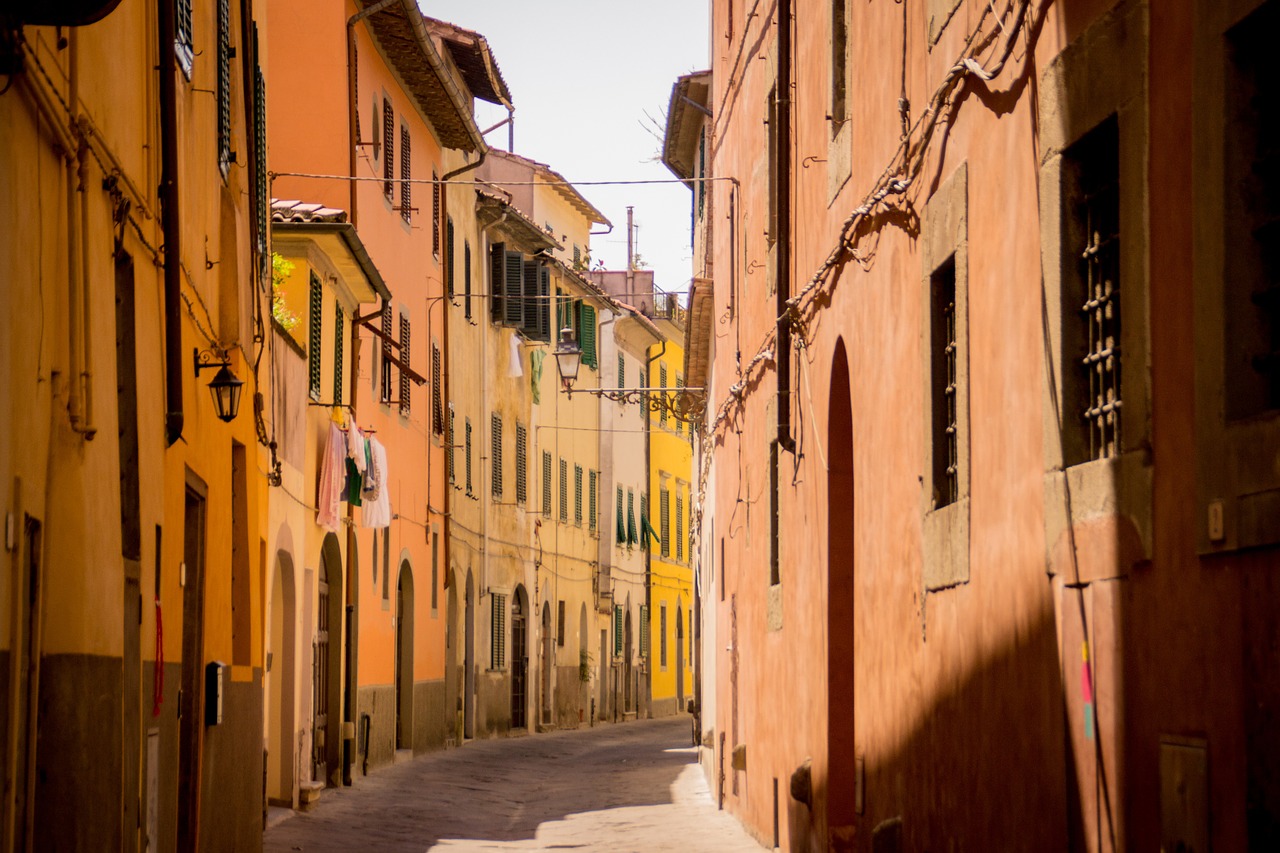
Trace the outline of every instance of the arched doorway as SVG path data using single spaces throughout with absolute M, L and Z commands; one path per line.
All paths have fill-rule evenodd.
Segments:
M 464 669 L 463 680 L 463 710 L 464 714 L 463 733 L 465 738 L 473 738 L 475 730 L 475 679 L 476 673 L 474 656 L 475 642 L 475 600 L 473 574 L 468 570 L 465 587 L 463 643 L 464 641 L 463 661 Z
M 512 655 L 510 664 L 511 670 L 511 728 L 528 728 L 527 711 L 528 628 L 527 623 L 528 599 L 523 586 L 518 586 L 512 600 L 511 627 L 511 637 Z
M 676 713 L 682 713 L 685 708 L 685 647 L 684 640 L 685 636 L 682 600 L 677 598 L 675 630 L 676 636 L 675 660 L 676 670 Z
M 542 650 L 541 673 L 541 717 L 540 721 L 542 725 L 550 725 L 552 716 L 552 675 L 554 664 L 554 638 L 552 628 L 552 620 L 549 602 L 544 601 L 541 620 L 541 636 Z
M 403 560 L 400 567 L 397 594 L 395 645 L 395 673 L 396 749 L 413 749 L 414 621 L 414 586 L 411 568 L 408 560 Z
M 291 807 L 293 803 L 295 755 L 293 733 L 294 727 L 295 635 L 295 595 L 293 562 L 290 553 L 279 551 L 272 579 L 268 649 L 269 714 L 268 735 L 268 798 L 273 802 Z
M 827 485 L 827 573 L 828 577 L 827 650 L 827 800 L 825 813 L 828 837 L 836 828 L 854 825 L 856 815 L 855 788 L 856 773 L 854 647 L 855 643 L 854 546 L 854 484 L 851 393 L 848 361 L 844 345 L 841 339 L 837 344 L 833 360 L 828 413 L 829 459 Z
M 343 609 L 343 567 L 341 550 L 336 536 L 330 532 L 323 541 L 318 582 L 317 623 L 316 638 L 313 650 L 313 743 L 314 779 L 333 787 L 341 784 L 341 716 Z

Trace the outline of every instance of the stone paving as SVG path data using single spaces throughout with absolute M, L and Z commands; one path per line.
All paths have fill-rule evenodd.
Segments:
M 569 849 L 581 851 L 727 851 L 731 853 L 759 853 L 763 850 L 727 812 L 718 811 L 690 742 L 690 718 L 679 717 L 468 743 L 462 748 L 433 753 L 359 777 L 352 788 L 326 790 L 312 811 L 295 815 L 267 829 L 264 845 L 266 853 L 346 851 L 473 851 Z

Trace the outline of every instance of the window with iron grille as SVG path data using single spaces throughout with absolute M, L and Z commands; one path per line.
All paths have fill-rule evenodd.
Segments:
M 649 657 L 650 641 L 650 613 L 648 605 L 640 605 L 640 622 L 639 653 L 641 657 L 645 658 Z
M 660 489 L 660 525 L 659 529 L 660 545 L 660 553 L 662 557 L 668 557 L 670 553 L 670 540 L 669 491 L 665 487 Z
M 527 503 L 527 452 L 528 438 L 527 429 L 523 424 L 517 423 L 516 428 L 516 501 L 520 504 Z
M 432 347 L 432 431 L 438 435 L 443 434 L 444 424 L 442 365 L 442 355 L 439 345 L 433 342 Z
M 382 115 L 383 123 L 383 165 L 384 193 L 388 200 L 394 199 L 395 175 L 394 141 L 395 125 L 394 112 L 389 99 L 384 98 Z
M 333 378 L 333 406 L 343 406 L 344 368 L 343 361 L 344 357 L 345 317 L 341 305 L 335 301 L 335 322 L 334 345 Z
M 543 450 L 542 457 L 542 513 L 545 517 L 550 518 L 552 514 L 552 455 L 548 452 Z
M 382 403 L 389 404 L 391 400 L 392 353 L 393 349 L 392 338 L 392 308 L 384 301 L 382 309 L 381 321 L 382 337 L 381 335 L 380 398 Z
M 1267 2 L 1226 32 L 1226 52 L 1223 150 L 1224 206 L 1224 355 L 1226 419 L 1235 420 L 1280 410 L 1280 126 L 1275 117 L 1275 105 L 1280 103 L 1280 81 L 1275 69 L 1275 34 L 1280 26 L 1280 3 Z
M 574 510 L 575 524 L 581 527 L 583 519 L 583 468 L 579 465 L 575 464 L 574 469 Z
M 496 412 L 491 415 L 491 456 L 492 478 L 492 495 L 496 498 L 501 498 L 503 493 L 502 446 L 502 417 Z
M 675 557 L 677 562 L 682 562 L 684 557 L 684 533 L 683 496 L 678 490 L 675 499 Z
M 217 152 L 219 168 L 225 179 L 231 160 L 231 96 L 230 92 L 231 80 L 230 5 L 229 0 L 218 0 L 217 13 L 217 109 Z
M 175 52 L 180 66 L 187 79 L 191 79 L 194 55 L 193 46 L 192 0 L 175 0 L 176 11 L 175 20 Z
M 506 595 L 501 593 L 491 593 L 491 670 L 503 670 L 506 666 Z
M 667 387 L 667 368 L 664 362 L 659 364 L 659 388 L 662 389 L 662 399 L 664 404 L 659 413 L 660 423 L 664 428 L 667 424 L 668 420 L 667 396 L 665 390 Z
M 562 457 L 559 461 L 559 520 L 566 523 L 568 519 L 568 473 L 567 462 Z
M 465 448 L 465 491 L 468 496 L 474 495 L 472 473 L 473 469 L 472 464 L 473 455 L 472 450 L 472 424 L 470 418 L 466 417 L 464 424 L 465 438 L 464 436 Z
M 407 125 L 402 124 L 400 139 L 401 149 L 400 158 L 401 162 L 400 175 L 401 179 L 400 188 L 400 211 L 402 218 L 406 223 L 410 223 L 412 218 L 412 201 L 410 133 Z M 438 217 L 436 221 L 435 249 L 438 257 Z
M 955 259 L 953 255 L 932 274 L 930 283 L 932 320 L 931 325 L 931 404 L 933 460 L 932 483 L 933 503 L 935 510 L 959 500 L 958 394 L 958 362 L 956 276 Z
M 1118 125 L 1114 115 L 1071 146 L 1064 155 L 1064 166 L 1070 191 L 1068 233 L 1075 237 L 1075 245 L 1068 248 L 1078 260 L 1074 285 L 1066 280 L 1063 294 L 1073 302 L 1069 316 L 1075 316 L 1074 377 L 1064 377 L 1065 391 L 1077 414 L 1082 435 L 1079 441 L 1066 441 L 1068 456 L 1064 460 L 1066 465 L 1117 456 L 1123 448 L 1121 438 L 1121 334 L 1119 200 L 1119 156 Z
M 668 645 L 667 630 L 667 608 L 664 602 L 660 606 L 659 633 L 659 645 L 660 649 L 659 658 L 659 665 L 664 668 L 667 666 Z
M 399 319 L 400 325 L 400 355 L 403 365 L 411 366 L 411 337 L 410 320 L 405 314 L 401 314 Z M 411 410 L 411 380 L 407 372 L 400 370 L 399 407 L 401 416 L 407 416 Z
M 439 181 L 437 173 L 433 169 L 432 174 L 432 245 L 433 255 L 438 258 L 440 256 L 442 192 L 443 188 Z
M 464 240 L 464 261 L 463 280 L 464 294 L 463 298 L 464 308 L 464 317 L 469 320 L 472 318 L 472 270 L 471 249 L 469 240 Z
M 616 539 L 618 544 L 626 544 L 627 540 L 625 522 L 623 502 L 624 498 L 624 488 L 618 485 L 616 499 Z
M 614 636 L 613 653 L 615 657 L 621 657 L 623 649 L 623 609 L 621 605 L 615 605 L 614 610 Z
M 455 284 L 454 280 L 455 270 L 455 235 L 452 217 L 446 217 L 445 238 L 445 280 L 447 296 L 451 299 L 455 296 Z
M 563 647 L 565 644 L 565 615 L 566 609 L 564 600 L 558 600 L 556 631 L 556 645 Z
M 589 527 L 590 532 L 596 532 L 598 524 L 597 512 L 598 502 L 598 487 L 599 473 L 593 469 L 589 473 L 588 505 Z
M 451 402 L 448 408 L 448 417 L 446 441 L 448 456 L 448 476 L 450 484 L 456 484 L 455 449 L 455 412 L 453 404 Z
M 321 384 L 321 370 L 323 290 L 320 280 L 313 271 L 310 277 L 309 308 L 308 368 L 309 376 L 309 395 L 314 400 L 320 400 Z

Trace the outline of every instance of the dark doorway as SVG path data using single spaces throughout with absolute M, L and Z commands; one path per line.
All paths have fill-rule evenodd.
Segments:
M 336 535 L 328 534 L 323 544 L 318 586 L 317 627 L 314 655 L 313 741 L 314 778 L 332 786 L 341 785 L 341 650 L 343 618 L 343 584 L 341 552 Z
M 624 621 L 623 662 L 624 694 L 624 712 L 635 712 L 636 690 L 633 689 L 632 662 L 632 629 L 631 610 L 629 600 Z
M 199 836 L 204 715 L 204 584 L 207 487 L 188 470 L 184 512 L 184 522 L 182 644 L 178 794 L 178 850 L 194 850 Z
M 468 571 L 465 588 L 464 617 L 464 663 L 463 686 L 464 738 L 474 738 L 475 694 L 475 678 L 476 674 L 474 656 L 475 641 L 474 628 L 475 608 L 473 575 Z
M 396 749 L 412 749 L 413 707 L 413 668 L 414 588 L 410 564 L 404 560 L 400 567 L 397 596 L 395 652 Z
M 684 613 L 682 603 L 678 601 L 676 611 L 676 650 L 675 648 L 677 713 L 683 713 L 685 709 L 685 690 L 684 686 L 685 678 L 685 650 Z
M 549 602 L 544 602 L 541 623 L 542 660 L 541 665 L 541 725 L 547 725 L 551 724 L 552 708 L 552 671 L 554 667 L 554 638 L 552 630 L 552 620 Z
M 527 636 L 527 600 L 523 587 L 518 587 L 513 597 L 512 608 L 511 710 L 511 728 L 527 728 L 527 675 L 528 659 Z
M 851 388 L 847 357 L 843 341 L 838 341 L 833 360 L 828 415 L 829 460 L 827 490 L 828 647 L 827 652 L 827 771 L 829 780 L 826 806 L 827 832 L 854 824 L 856 807 L 855 792 L 856 769 L 854 647 L 855 627 L 854 560 L 854 487 Z

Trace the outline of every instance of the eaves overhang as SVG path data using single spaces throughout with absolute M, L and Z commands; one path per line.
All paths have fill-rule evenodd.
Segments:
M 314 243 L 332 262 L 358 301 L 362 303 L 374 302 L 378 297 L 388 301 L 391 297 L 389 289 L 352 224 L 344 222 L 319 222 L 272 221 L 272 241 L 305 241 Z
M 563 248 L 560 243 L 500 194 L 482 189 L 477 189 L 477 215 L 482 228 L 498 231 L 524 253 L 531 254 L 549 250 L 558 250 Z
M 685 331 L 684 348 L 686 385 L 706 388 L 710 363 L 710 353 L 714 308 L 714 288 L 712 279 L 695 277 L 691 283 L 688 298 L 689 304 Z
M 708 69 L 680 77 L 673 86 L 668 107 L 667 120 L 663 143 L 662 160 L 669 170 L 692 188 L 692 179 L 696 173 L 698 146 L 701 129 L 709 114 L 712 74 Z

